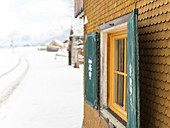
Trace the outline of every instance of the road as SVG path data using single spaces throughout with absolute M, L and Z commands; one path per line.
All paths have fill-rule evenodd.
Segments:
M 55 60 L 55 53 L 43 51 L 32 50 L 31 52 L 27 53 L 25 57 L 28 62 L 28 70 L 25 76 L 22 80 L 18 86 L 5 103 L 0 108 L 0 127 L 3 128 L 68 128 L 66 127 L 73 128 L 80 128 L 82 123 L 83 113 L 83 69 L 82 65 L 79 70 L 72 67 L 67 65 L 67 57 L 57 57 Z

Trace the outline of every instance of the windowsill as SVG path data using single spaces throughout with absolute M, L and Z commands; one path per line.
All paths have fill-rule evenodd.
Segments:
M 109 125 L 110 123 L 117 128 L 126 128 L 126 122 L 120 118 L 120 117 L 115 114 L 116 113 L 111 112 L 111 110 L 107 109 L 100 109 L 100 113 L 101 117 L 108 121 L 109 121 Z
M 115 104 L 114 103 L 112 107 L 111 105 L 108 109 L 110 112 L 115 113 L 117 114 L 115 115 L 117 115 L 123 120 L 127 121 L 127 112 L 119 107 Z

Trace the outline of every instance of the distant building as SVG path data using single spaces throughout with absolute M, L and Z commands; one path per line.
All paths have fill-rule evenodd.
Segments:
M 84 59 L 83 60 L 84 56 L 83 51 L 84 50 L 83 39 L 84 39 L 83 32 L 83 20 L 81 19 L 75 19 L 70 31 L 69 43 L 68 47 L 69 55 L 69 65 L 72 65 L 73 64 L 75 68 L 79 68 L 79 64 L 82 64 Z
M 49 44 L 47 46 L 47 51 L 58 51 L 59 49 L 63 49 L 63 42 L 62 42 L 58 40 L 55 40 L 53 41 Z
M 79 68 L 79 64 L 83 64 L 84 61 L 82 60 L 84 59 L 83 52 L 84 48 L 83 41 L 83 36 L 79 36 L 73 35 L 72 38 L 72 64 L 73 64 L 75 68 Z
M 38 45 L 37 48 L 39 50 L 47 50 L 47 44 L 43 43 L 41 43 L 39 47 Z
M 83 64 L 84 60 L 84 46 L 83 42 L 84 38 L 84 27 L 83 23 L 84 13 L 83 4 L 83 0 L 74 0 L 74 8 L 75 6 L 74 13 L 74 17 L 77 19 L 74 19 L 74 21 L 73 25 L 71 29 L 70 37 L 69 48 L 71 52 L 71 53 L 68 54 L 71 55 L 69 61 L 69 65 L 73 64 L 75 68 L 78 68 L 79 66 L 79 64 Z
M 63 48 L 67 48 L 69 43 L 69 40 L 65 40 L 63 43 Z

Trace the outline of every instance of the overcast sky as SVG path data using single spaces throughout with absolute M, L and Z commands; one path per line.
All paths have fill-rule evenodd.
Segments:
M 1 41 L 6 40 L 8 36 L 8 40 L 16 40 L 14 41 L 20 40 L 19 38 L 27 37 L 26 41 L 27 40 L 32 41 L 32 42 L 36 40 L 38 42 L 43 34 L 42 40 L 44 40 L 48 38 L 50 38 L 55 35 L 59 35 L 63 34 L 66 30 L 70 29 L 74 15 L 74 5 L 73 0 L 5 0 L 1 0 L 0 3 L 0 35 Z M 0 44 L 4 44 L 4 42 L 0 42 Z M 16 38 L 14 39 L 11 38 Z

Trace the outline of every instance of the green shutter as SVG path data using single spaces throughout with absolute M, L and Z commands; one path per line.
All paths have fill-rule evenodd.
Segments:
M 140 124 L 138 123 L 140 122 L 139 115 L 140 115 L 139 110 L 139 57 L 138 33 L 138 11 L 136 8 L 132 13 L 132 14 L 128 20 L 127 25 L 127 128 L 139 128 Z
M 85 102 L 94 108 L 97 109 L 97 100 L 98 102 L 97 97 L 97 42 L 98 44 L 97 37 L 97 32 L 93 32 L 93 33 L 86 34 L 85 39 Z

